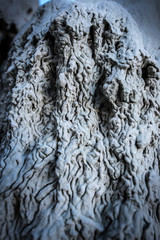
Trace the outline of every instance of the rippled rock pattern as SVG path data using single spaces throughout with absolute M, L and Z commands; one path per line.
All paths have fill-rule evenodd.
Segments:
M 112 2 L 93 4 L 72 4 L 59 1 L 41 8 L 33 19 L 17 37 L 10 52 L 10 56 L 4 67 L 4 71 L 1 77 L 0 108 L 1 145 L 0 150 L 0 215 L 1 239 L 22 240 L 83 240 L 101 239 L 110 240 L 160 240 L 160 146 L 159 142 L 160 114 L 160 76 L 158 64 L 144 49 L 140 33 L 136 24 L 128 13 L 117 3 Z

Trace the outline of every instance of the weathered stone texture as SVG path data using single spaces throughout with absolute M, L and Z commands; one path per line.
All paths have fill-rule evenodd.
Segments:
M 160 116 L 160 76 L 158 64 L 144 49 L 140 33 L 136 24 L 128 13 L 118 3 L 110 2 L 84 5 L 60 2 L 42 7 L 34 18 L 17 37 L 12 48 L 1 79 L 0 98 L 1 155 L 0 160 L 1 173 L 0 177 L 0 225 L 2 229 L 1 239 L 26 240 L 52 240 L 56 239 L 71 240 L 89 240 L 93 239 L 118 240 L 160 240 L 160 151 L 159 138 Z

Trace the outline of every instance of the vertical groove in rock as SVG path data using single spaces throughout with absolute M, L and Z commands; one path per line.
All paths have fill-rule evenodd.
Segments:
M 159 95 L 160 89 L 158 64 L 144 51 L 141 36 L 135 23 L 127 12 L 117 4 L 109 2 L 95 5 L 67 4 L 60 4 L 51 9 L 43 7 L 22 33 L 17 36 L 1 79 L 1 100 L 0 104 L 1 112 L 0 124 L 1 130 L 1 155 L 0 160 L 1 176 L 0 180 L 1 212 L 0 222 L 2 227 L 2 239 L 14 239 L 18 240 L 27 239 L 108 239 L 154 239 L 158 240 L 160 236 L 159 227 L 160 216 L 159 197 L 160 190 L 159 147 L 159 132 L 160 116 Z

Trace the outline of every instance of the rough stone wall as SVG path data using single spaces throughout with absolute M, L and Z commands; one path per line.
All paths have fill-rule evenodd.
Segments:
M 89 240 L 93 239 L 118 240 L 160 240 L 160 153 L 159 138 L 160 116 L 160 76 L 158 63 L 144 50 L 141 35 L 136 24 L 128 13 L 118 3 L 110 2 L 93 4 L 69 4 L 59 0 L 59 3 L 49 4 L 41 8 L 35 17 L 16 38 L 3 72 L 0 84 L 0 137 L 1 141 L 0 150 L 0 213 L 1 239 L 6 240 L 52 240 L 56 239 L 71 240 Z

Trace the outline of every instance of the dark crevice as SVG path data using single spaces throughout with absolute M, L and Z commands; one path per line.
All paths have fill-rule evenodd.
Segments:
M 0 36 L 1 34 L 0 41 L 0 64 L 1 66 L 2 62 L 6 60 L 8 56 L 8 52 L 9 52 L 11 46 L 11 42 L 14 37 L 17 33 L 17 29 L 15 25 L 14 23 L 13 25 L 13 23 L 9 25 L 5 22 L 3 18 L 0 18 Z
M 111 27 L 109 23 L 106 21 L 104 21 L 104 26 L 102 36 L 102 48 L 105 44 L 106 40 L 109 36 L 109 34 L 107 34 L 113 32 L 111 31 Z
M 90 28 L 88 40 L 88 44 L 92 51 L 92 58 L 95 58 L 95 27 L 93 24 Z
M 103 73 L 100 78 L 96 84 L 96 90 L 94 95 L 93 96 L 92 101 L 95 106 L 97 106 L 97 102 L 98 102 L 102 99 L 102 95 L 101 91 L 102 85 L 104 81 L 105 77 L 105 73 Z
M 119 47 L 120 49 L 121 43 L 120 41 L 116 41 L 115 44 L 115 50 L 118 51 Z
M 57 95 L 57 90 L 56 81 L 57 71 L 56 66 L 57 68 L 57 56 L 55 52 L 55 37 L 50 34 L 52 33 L 48 32 L 47 32 L 44 38 L 46 40 L 51 51 L 53 61 L 49 63 L 50 68 L 49 79 L 50 77 L 50 82 L 49 86 L 47 90 L 49 95 L 52 99 L 54 103 L 56 103 Z
M 160 202 L 157 206 L 156 211 L 156 215 L 159 222 L 160 222 Z
M 47 32 L 44 38 L 44 39 L 48 41 L 48 44 L 54 56 L 54 51 L 55 41 L 55 37 L 50 34 L 52 33 L 48 32 Z
M 33 11 L 32 7 L 31 9 L 30 7 L 27 11 L 27 13 L 28 15 L 32 13 Z
M 148 74 L 147 70 L 148 66 L 149 65 L 145 66 L 142 68 L 142 77 L 144 80 L 145 81 L 146 81 Z
M 32 42 L 31 42 L 34 47 L 36 48 L 36 47 L 38 43 L 38 39 L 34 36 L 33 37 Z
M 99 114 L 100 118 L 104 119 L 103 118 L 103 115 L 105 115 L 105 118 L 109 116 L 113 109 L 113 106 L 112 105 L 103 93 L 102 87 L 104 82 L 106 78 L 106 74 L 104 73 L 103 73 L 96 85 L 96 91 L 94 96 L 93 97 L 92 101 L 95 109 L 98 109 Z
M 124 101 L 123 100 L 123 88 L 122 84 L 119 84 L 117 95 L 117 100 L 120 102 Z
M 106 21 L 104 23 L 104 31 L 106 31 L 111 32 L 111 28 L 110 24 Z
M 17 196 L 15 199 L 16 200 L 16 204 L 14 205 L 15 217 L 19 218 L 20 216 L 20 202 Z

